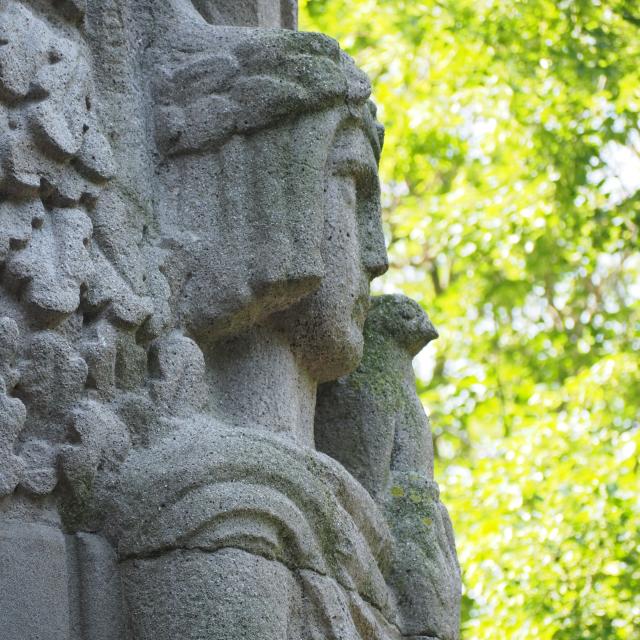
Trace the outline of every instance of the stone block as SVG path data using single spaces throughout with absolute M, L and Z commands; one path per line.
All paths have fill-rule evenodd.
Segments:
M 68 589 L 69 578 L 67 569 L 65 537 L 58 529 L 43 525 L 7 522 L 0 524 L 0 638 L 10 640 L 70 640 L 70 611 Z

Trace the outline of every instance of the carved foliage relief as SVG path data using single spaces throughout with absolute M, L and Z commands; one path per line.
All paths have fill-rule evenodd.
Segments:
M 92 396 L 109 395 L 109 370 L 115 370 L 116 342 L 126 342 L 128 333 L 107 328 L 114 322 L 134 328 L 150 313 L 150 304 L 132 293 L 126 278 L 106 255 L 113 248 L 95 239 L 93 218 L 100 209 L 99 200 L 114 176 L 114 160 L 109 143 L 102 132 L 87 48 L 77 25 L 84 15 L 85 3 L 74 0 L 52 3 L 50 9 L 32 7 L 27 3 L 5 0 L 0 3 L 0 284 L 0 309 L 13 312 L 0 320 L 0 449 L 3 460 L 0 483 L 0 494 L 7 495 L 19 486 L 24 492 L 40 495 L 53 491 L 58 481 L 56 468 L 60 445 L 69 440 L 79 410 Z

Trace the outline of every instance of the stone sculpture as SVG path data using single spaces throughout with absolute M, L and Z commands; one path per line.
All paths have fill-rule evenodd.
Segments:
M 429 422 L 416 393 L 412 359 L 425 345 L 439 336 L 428 317 L 417 303 L 402 296 L 383 296 L 372 299 L 364 331 L 365 339 L 364 355 L 358 368 L 352 374 L 321 386 L 317 397 L 315 439 L 318 448 L 343 464 L 374 498 L 386 516 L 394 538 L 393 558 L 387 578 L 395 593 L 401 629 L 405 635 L 417 635 L 442 638 L 456 637 L 460 602 L 460 578 L 451 523 L 446 509 L 439 499 L 439 489 L 433 478 L 433 447 Z
M 292 0 L 0 0 L 0 567 L 0 638 L 61 640 L 232 639 L 386 639 L 431 635 L 447 640 L 457 638 L 457 572 L 449 526 L 430 473 L 427 426 L 416 404 L 407 352 L 400 349 L 388 371 L 404 371 L 406 434 L 400 463 L 384 473 L 405 490 L 425 496 L 414 515 L 387 499 L 387 480 L 372 486 L 356 463 L 314 443 L 337 433 L 315 398 L 318 384 L 342 379 L 357 367 L 363 353 L 370 280 L 387 270 L 381 227 L 377 165 L 383 141 L 366 78 L 330 38 L 278 28 L 296 26 Z M 439 531 L 428 539 L 411 530 L 424 509 L 433 514 Z M 426 563 L 408 589 L 402 575 L 409 557 Z

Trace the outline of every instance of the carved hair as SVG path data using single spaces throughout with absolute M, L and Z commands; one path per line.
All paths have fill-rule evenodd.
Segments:
M 155 85 L 156 137 L 162 160 L 160 165 L 162 200 L 158 210 L 163 235 L 172 238 L 166 271 L 173 293 L 172 306 L 176 311 L 178 322 L 199 339 L 213 339 L 238 330 L 290 305 L 319 286 L 324 270 L 321 254 L 326 163 L 335 140 L 345 128 L 357 129 L 367 137 L 377 163 L 382 146 L 383 128 L 375 121 L 375 109 L 369 101 L 370 83 L 332 39 L 320 35 L 280 31 L 209 28 L 206 53 L 189 51 L 189 56 L 169 63 L 160 56 L 159 79 Z
M 248 134 L 273 126 L 281 121 L 343 105 L 349 108 L 353 117 L 362 121 L 378 156 L 382 145 L 382 128 L 375 121 L 375 109 L 362 109 L 371 94 L 370 82 L 367 77 L 339 47 L 336 41 L 322 34 L 263 30 L 248 31 L 230 28 L 211 29 L 211 35 L 215 35 L 215 53 L 190 54 L 188 58 L 168 68 L 162 64 L 155 92 L 157 108 L 156 129 L 159 145 L 166 154 L 173 155 L 218 147 L 235 134 Z

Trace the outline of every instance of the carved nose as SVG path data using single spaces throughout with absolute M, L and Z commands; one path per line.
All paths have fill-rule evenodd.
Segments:
M 371 280 L 384 274 L 388 269 L 389 265 L 384 236 L 382 229 L 381 220 L 379 213 L 372 218 L 363 230 L 362 245 L 362 257 L 363 265 Z
M 382 247 L 382 251 L 377 251 L 375 256 L 372 256 L 370 260 L 365 262 L 365 267 L 371 279 L 373 279 L 383 275 L 387 271 L 389 266 L 385 245 L 383 240 Z

